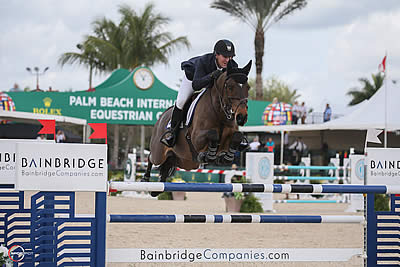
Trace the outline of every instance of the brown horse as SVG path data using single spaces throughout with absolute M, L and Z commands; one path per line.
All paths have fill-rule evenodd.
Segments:
M 219 78 L 215 81 L 213 87 L 206 90 L 201 97 L 198 102 L 190 125 L 181 129 L 177 137 L 177 141 L 174 147 L 170 148 L 161 143 L 160 139 L 165 132 L 172 113 L 172 108 L 167 109 L 159 118 L 153 129 L 150 145 L 150 154 L 148 160 L 148 166 L 143 181 L 148 181 L 150 177 L 150 173 L 153 164 L 159 165 L 160 177 L 161 182 L 165 182 L 167 178 L 173 175 L 177 167 L 188 170 L 197 169 L 201 163 L 210 163 L 218 165 L 227 165 L 231 164 L 243 138 L 243 134 L 238 131 L 238 126 L 243 126 L 247 120 L 247 108 L 249 86 L 247 82 L 247 77 L 251 67 L 251 61 L 243 68 L 233 68 L 228 64 L 227 71 L 221 74 Z M 151 195 L 156 196 L 155 192 Z

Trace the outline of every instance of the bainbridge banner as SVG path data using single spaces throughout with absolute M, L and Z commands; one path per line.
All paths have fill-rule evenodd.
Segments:
M 21 139 L 0 139 L 0 185 L 15 185 L 16 181 L 16 176 L 15 172 L 16 166 L 16 149 L 17 143 L 36 143 L 40 142 L 41 144 L 46 143 L 53 143 L 54 145 L 54 140 L 43 140 Z
M 389 185 L 400 185 L 400 148 L 367 148 L 366 167 L 366 176 L 367 184 L 372 185 L 380 185 L 384 184 Z
M 28 190 L 49 191 L 77 191 L 100 192 L 106 192 L 107 184 L 107 145 L 103 144 L 68 144 L 64 143 L 50 144 L 46 143 L 42 144 L 32 143 L 17 143 L 16 150 L 16 189 L 22 191 Z

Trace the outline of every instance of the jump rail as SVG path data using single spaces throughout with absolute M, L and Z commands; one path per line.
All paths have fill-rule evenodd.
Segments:
M 365 221 L 363 216 L 357 216 L 315 215 L 156 215 L 158 214 L 150 215 L 120 215 L 112 214 L 107 216 L 107 221 L 111 223 L 364 223 Z
M 274 176 L 274 180 L 286 180 L 284 181 L 293 180 L 323 180 L 332 181 L 343 180 L 343 178 L 327 176 Z
M 166 192 L 180 191 L 185 192 L 253 192 L 276 193 L 340 193 L 359 194 L 366 193 L 389 194 L 400 194 L 400 186 L 396 185 L 349 185 L 327 184 L 320 185 L 300 184 L 246 184 L 198 183 L 181 183 L 139 182 L 110 182 L 109 186 L 110 192 L 121 191 L 143 191 Z
M 341 170 L 350 169 L 344 166 L 301 166 L 283 165 L 274 165 L 274 169 L 289 170 L 297 170 L 301 169 L 312 170 Z

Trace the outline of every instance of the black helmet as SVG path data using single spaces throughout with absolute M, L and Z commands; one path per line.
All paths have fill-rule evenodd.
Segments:
M 224 55 L 222 56 L 229 57 L 234 57 L 235 55 L 235 48 L 232 42 L 228 40 L 224 39 L 217 41 L 217 42 L 214 47 L 214 53 Z

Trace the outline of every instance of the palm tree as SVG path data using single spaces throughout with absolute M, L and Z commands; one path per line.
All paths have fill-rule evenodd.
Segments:
M 67 64 L 72 64 L 82 65 L 89 68 L 89 89 L 93 88 L 92 87 L 92 78 L 93 72 L 102 73 L 106 71 L 104 62 L 100 60 L 96 54 L 96 49 L 87 42 L 82 43 L 84 44 L 77 44 L 76 46 L 81 52 L 68 52 L 63 54 L 59 57 L 58 62 L 62 67 Z
M 158 63 L 167 64 L 169 56 L 174 50 L 182 46 L 186 47 L 190 47 L 189 40 L 184 36 L 173 38 L 171 33 L 163 31 L 163 28 L 169 23 L 170 19 L 160 14 L 155 13 L 154 4 L 147 4 L 141 14 L 138 14 L 127 5 L 121 5 L 118 10 L 121 15 L 121 20 L 118 25 L 112 21 L 105 18 L 96 19 L 93 23 L 95 36 L 87 36 L 87 42 L 98 49 L 98 53 L 104 57 L 107 70 L 111 71 L 120 67 L 132 70 L 141 65 L 145 65 L 150 67 Z
M 255 37 L 254 41 L 255 51 L 256 77 L 256 100 L 262 100 L 262 77 L 263 61 L 265 37 L 265 33 L 272 25 L 296 10 L 299 10 L 305 7 L 307 3 L 306 0 L 216 0 L 211 3 L 211 8 L 220 9 L 248 24 L 255 32 Z
M 110 72 L 117 68 L 125 68 L 131 70 L 139 66 L 144 65 L 150 67 L 158 63 L 168 64 L 169 55 L 178 48 L 182 46 L 187 47 L 191 46 L 185 35 L 174 39 L 171 33 L 164 30 L 165 26 L 170 22 L 170 19 L 156 12 L 153 4 L 147 4 L 142 13 L 138 13 L 127 5 L 123 5 L 119 6 L 119 11 L 121 18 L 118 23 L 104 17 L 94 20 L 92 24 L 93 28 L 93 34 L 86 36 L 83 45 L 84 51 L 95 58 L 106 72 Z M 118 166 L 119 130 L 119 125 L 116 124 L 114 128 L 114 141 L 112 161 Z M 132 142 L 133 132 L 130 126 L 125 150 L 127 154 Z M 77 61 L 81 64 L 90 66 L 89 61 Z M 65 61 L 65 63 L 70 63 L 73 61 Z M 91 50 L 86 52 L 86 48 Z
M 362 84 L 361 89 L 357 87 L 353 87 L 348 91 L 347 95 L 351 96 L 352 98 L 348 105 L 350 106 L 358 104 L 367 99 L 370 99 L 378 90 L 383 84 L 383 83 L 385 76 L 380 73 L 376 74 L 377 75 L 372 74 L 372 83 L 366 78 L 359 78 L 359 82 Z

